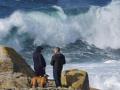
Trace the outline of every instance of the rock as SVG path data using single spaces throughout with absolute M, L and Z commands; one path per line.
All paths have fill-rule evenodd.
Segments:
M 101 89 L 91 88 L 89 89 L 92 90 L 99 90 Z
M 61 77 L 61 81 L 62 85 L 66 87 L 70 87 L 74 89 L 81 90 L 90 90 L 89 85 L 89 81 L 87 72 L 80 70 L 74 69 L 72 70 L 68 70 L 63 72 Z
M 49 87 L 48 88 L 54 88 L 54 90 L 57 90 L 55 89 L 56 85 L 55 85 L 55 81 L 53 79 L 49 79 Z M 74 88 L 73 89 L 71 88 L 71 89 L 63 87 L 60 89 L 61 90 L 61 89 L 66 89 L 66 90 L 76 90 Z M 100 90 L 95 88 L 90 88 L 90 90 Z M 50 89 L 47 89 L 50 90 Z M 63 82 L 64 83 L 64 82 Z M 52 90 L 53 90 L 53 89 Z
M 31 68 L 19 54 L 13 49 L 8 47 L 0 46 L 0 88 L 13 88 L 11 87 L 20 88 L 26 88 L 30 87 L 30 80 L 31 78 L 34 74 L 33 70 Z
M 42 90 L 37 88 L 35 89 L 30 89 L 30 81 L 32 76 L 34 76 L 34 73 L 30 66 L 26 63 L 24 59 L 13 49 L 8 47 L 0 46 L 0 90 Z M 67 70 L 62 73 L 62 84 L 65 86 L 70 87 L 70 86 L 74 89 L 63 88 L 58 89 L 60 90 L 70 90 L 79 89 L 79 88 L 83 90 L 89 90 L 89 84 L 87 72 L 79 70 Z M 54 80 L 49 80 L 50 84 L 49 82 L 49 87 L 45 89 L 41 89 L 44 90 L 59 90 L 55 88 L 55 85 Z M 90 89 L 93 90 L 98 90 L 96 89 Z

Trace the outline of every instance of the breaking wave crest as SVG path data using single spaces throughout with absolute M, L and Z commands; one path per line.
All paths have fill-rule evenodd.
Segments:
M 94 45 L 100 48 L 104 49 L 108 47 L 113 48 L 115 49 L 120 48 L 120 24 L 119 26 L 120 20 L 120 1 L 115 0 L 110 4 L 104 7 L 102 7 L 92 6 L 88 12 L 83 14 L 75 15 L 66 15 L 62 9 L 62 8 L 57 6 L 53 6 L 53 8 L 57 9 L 57 11 L 53 12 L 46 13 L 38 11 L 27 12 L 21 11 L 16 11 L 11 15 L 9 17 L 0 19 L 0 42 L 4 44 L 4 43 L 11 46 L 21 49 L 24 45 L 23 41 L 24 42 L 30 39 L 33 45 L 41 45 L 43 44 L 53 46 L 64 46 L 70 43 L 74 43 L 77 40 L 82 40 Z M 14 27 L 18 27 L 14 30 L 13 29 Z M 12 34 L 10 33 L 14 33 L 14 35 Z

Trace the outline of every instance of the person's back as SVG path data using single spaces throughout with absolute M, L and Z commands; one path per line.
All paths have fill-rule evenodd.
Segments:
M 52 57 L 51 65 L 53 65 L 53 68 L 56 69 L 62 69 L 64 64 L 65 64 L 65 56 L 63 54 L 59 53 L 58 54 L 54 54 Z

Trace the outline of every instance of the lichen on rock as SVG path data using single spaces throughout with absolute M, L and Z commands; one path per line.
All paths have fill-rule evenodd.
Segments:
M 80 90 L 78 89 L 83 90 L 90 90 L 89 85 L 89 81 L 87 72 L 85 71 L 80 70 L 76 69 L 71 69 L 73 70 L 67 70 L 62 73 L 61 81 L 63 86 L 69 87 L 75 89 Z
M 32 69 L 31 68 L 22 57 L 22 56 L 17 53 L 14 49 L 8 47 L 0 46 L 0 88 L 10 88 L 14 87 L 15 88 L 26 88 L 30 87 L 30 81 L 32 76 L 34 76 L 34 73 Z

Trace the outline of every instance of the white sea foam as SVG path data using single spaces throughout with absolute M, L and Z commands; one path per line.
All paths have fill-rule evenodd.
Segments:
M 103 63 L 109 63 L 107 64 L 112 63 L 117 63 L 119 61 L 115 60 L 108 60 Z
M 88 72 L 89 76 L 90 86 L 96 88 L 100 89 L 101 90 L 119 90 L 120 88 L 120 75 L 119 77 L 120 73 L 120 68 L 115 68 L 120 66 L 118 65 L 120 64 L 116 64 L 116 66 L 115 66 L 111 64 L 111 65 L 109 64 L 107 65 L 103 63 L 95 63 L 93 64 L 85 63 L 83 64 L 68 64 L 64 66 L 64 70 L 73 69 L 77 69 L 86 70 Z M 47 71 L 48 76 L 49 74 L 49 78 L 53 78 L 52 69 L 52 68 L 49 64 L 46 69 Z
M 57 12 L 53 14 L 49 14 L 37 11 L 30 12 L 16 11 L 10 16 L 6 18 L 2 19 L 0 19 L 0 38 L 1 40 L 8 35 L 9 35 L 10 29 L 14 26 L 15 26 L 19 27 L 16 36 L 14 36 L 16 39 L 17 40 L 13 42 L 14 44 L 11 42 L 13 40 L 8 41 L 8 45 L 11 44 L 13 45 L 10 46 L 12 46 L 17 43 L 18 46 L 20 47 L 22 43 L 19 42 L 22 41 L 18 35 L 21 35 L 25 33 L 28 33 L 30 37 L 34 39 L 34 44 L 40 45 L 41 44 L 47 44 L 53 46 L 64 46 L 67 44 L 75 42 L 77 40 L 81 39 L 86 41 L 90 44 L 93 44 L 100 48 L 108 48 L 106 47 L 116 48 L 114 49 L 120 48 L 120 27 L 119 22 L 120 24 L 120 1 L 118 0 L 116 1 L 112 1 L 112 3 L 107 6 L 103 7 L 91 7 L 89 11 L 88 12 L 84 14 L 80 14 L 75 16 L 67 16 L 61 8 L 57 6 L 54 6 L 52 7 L 58 10 Z M 28 38 L 24 36 L 22 39 Z

